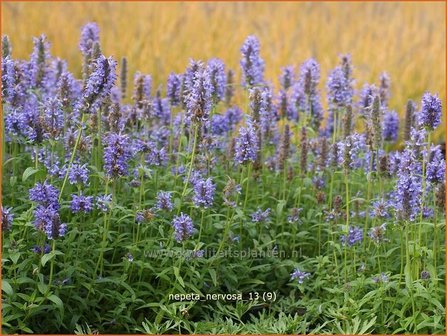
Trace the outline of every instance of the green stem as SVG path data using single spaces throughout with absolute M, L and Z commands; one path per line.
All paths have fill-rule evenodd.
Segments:
M 50 288 L 53 280 L 54 264 L 56 256 L 54 256 L 51 260 L 50 269 L 49 283 L 48 292 Z M 52 252 L 54 255 L 55 249 L 55 245 L 56 241 L 53 237 L 52 242 Z
M 78 129 L 78 135 L 72 153 L 66 172 L 64 178 L 62 186 L 60 191 L 59 198 L 59 202 L 61 201 L 63 193 L 68 177 L 68 175 L 71 169 L 72 164 L 74 160 L 77 149 L 82 135 L 82 128 L 84 121 L 85 123 L 85 118 L 86 114 L 82 112 L 81 123 L 80 121 L 80 126 Z
M 192 170 L 192 168 L 194 164 L 195 155 L 196 151 L 197 141 L 198 130 L 199 124 L 196 124 L 195 127 L 194 135 L 194 139 L 192 153 L 189 167 L 187 177 L 184 183 L 184 187 L 181 195 L 181 199 L 183 202 L 183 197 L 184 197 L 186 193 L 187 187 L 188 186 Z
M 429 159 L 430 154 L 431 132 L 428 132 L 427 151 L 427 160 L 426 162 L 426 158 L 422 158 L 422 189 L 421 200 L 420 217 L 420 221 L 418 229 L 418 240 L 419 244 L 421 247 L 423 246 L 422 241 L 423 212 L 424 206 L 424 202 L 426 195 L 426 164 Z
M 227 218 L 225 226 L 224 234 L 218 249 L 216 256 L 217 257 L 222 250 L 227 240 L 229 231 L 231 226 L 235 211 L 234 209 L 231 209 L 231 217 L 230 214 L 230 208 L 228 208 L 227 214 Z M 237 207 L 239 203 L 239 192 L 236 196 L 235 205 L 235 207 Z M 242 185 L 243 179 L 243 171 L 240 171 L 240 181 L 239 185 Z
M 337 114 L 334 114 L 334 128 L 332 136 L 332 143 L 334 147 L 336 144 L 337 123 Z M 335 174 L 331 174 L 330 190 L 329 197 L 329 207 L 333 206 L 332 205 L 333 193 L 334 175 Z
M 103 223 L 103 233 L 102 238 L 100 255 L 97 261 L 97 262 L 94 273 L 93 273 L 94 278 L 96 277 L 99 266 L 102 265 L 102 262 L 106 243 L 107 233 L 107 227 L 108 217 L 110 210 L 108 210 L 106 214 L 105 212 Z M 107 177 L 105 188 L 105 194 L 106 196 L 108 192 L 109 180 Z M 100 274 L 102 277 L 102 266 L 101 266 L 101 270 Z
M 243 211 L 245 213 L 246 206 L 248 198 L 249 192 L 249 185 L 251 170 L 252 163 L 250 163 L 248 164 L 247 175 L 246 187 L 245 194 L 245 198 L 244 202 Z
M 434 222 L 433 245 L 433 264 L 435 272 L 437 272 L 436 268 L 437 264 L 437 249 L 438 241 L 437 218 L 436 199 L 435 191 L 433 189 L 433 200 L 434 206 L 433 204 L 434 210 Z
M 198 244 L 200 244 L 202 234 L 204 223 L 204 216 L 205 210 L 203 209 L 201 209 L 201 217 L 199 233 L 198 240 Z
M 349 186 L 348 179 L 348 172 L 346 171 L 344 175 L 345 175 L 345 188 L 346 196 L 345 194 L 346 210 L 346 228 L 347 232 L 349 230 L 350 214 L 349 204 L 350 202 Z

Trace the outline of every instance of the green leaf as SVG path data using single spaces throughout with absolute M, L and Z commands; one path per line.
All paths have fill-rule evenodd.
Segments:
M 307 177 L 303 179 L 303 185 L 307 187 L 313 186 L 312 185 L 312 179 L 311 179 L 308 177 Z
M 33 175 L 39 171 L 40 170 L 33 167 L 28 167 L 23 173 L 22 178 L 22 182 L 25 182 L 29 177 Z
M 48 297 L 49 300 L 56 304 L 59 309 L 62 310 L 63 310 L 63 303 L 61 299 L 57 296 L 53 294 Z
M 19 321 L 19 329 L 24 332 L 27 333 L 32 334 L 33 332 L 30 328 L 25 325 L 22 321 Z
M 41 261 L 42 266 L 46 266 L 45 265 L 50 259 L 54 257 L 54 254 L 48 253 L 50 254 L 46 254 L 42 256 Z
M 412 264 L 408 263 L 405 265 L 404 272 L 405 276 L 405 280 L 407 288 L 411 289 L 412 288 L 411 271 L 411 265 Z
M 183 279 L 180 275 L 180 271 L 179 268 L 174 266 L 173 268 L 174 270 L 174 274 L 177 280 L 183 288 L 185 286 L 184 283 Z
M 59 251 L 51 251 L 51 252 L 42 256 L 41 261 L 42 266 L 46 266 L 44 265 L 54 257 L 57 255 L 63 255 L 63 253 Z
M 17 180 L 17 176 L 11 176 L 10 179 L 10 186 L 13 187 L 14 187 L 15 183 L 16 185 Z
M 214 286 L 217 286 L 217 280 L 216 271 L 214 269 L 210 269 L 208 270 L 213 282 Z
M 363 326 L 359 333 L 360 334 L 365 334 L 369 332 L 371 330 L 369 330 L 375 323 L 377 318 L 375 315 L 369 322 L 365 321 L 363 322 Z
M 13 264 L 17 264 L 18 260 L 19 259 L 21 254 L 18 252 L 13 252 L 15 253 L 11 253 L 10 258 L 12 260 Z
M 261 280 L 257 279 L 249 279 L 245 280 L 241 283 L 245 285 L 250 284 L 262 285 L 266 283 Z
M 38 283 L 38 285 L 37 285 L 39 290 L 41 294 L 46 294 L 48 290 L 48 286 L 46 284 L 42 283 Z
M 277 209 L 276 210 L 278 214 L 281 214 L 285 205 L 286 205 L 286 201 L 284 200 L 280 200 L 277 205 Z
M 11 286 L 8 281 L 7 281 L 3 279 L 2 282 L 2 289 L 7 295 L 12 296 L 14 292 Z

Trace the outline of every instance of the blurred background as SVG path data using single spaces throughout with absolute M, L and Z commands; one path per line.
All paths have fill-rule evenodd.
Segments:
M 322 81 L 320 85 L 324 98 L 327 72 L 339 63 L 338 54 L 351 53 L 355 68 L 356 88 L 360 89 L 364 82 L 378 82 L 378 76 L 383 70 L 389 73 L 392 82 L 390 106 L 402 116 L 407 99 L 414 99 L 420 106 L 420 99 L 425 90 L 440 94 L 445 109 L 446 56 L 445 17 L 445 4 L 440 2 L 360 3 L 312 3 L 308 2 L 292 3 L 158 3 L 127 2 L 101 3 L 2 2 L 2 33 L 10 36 L 13 46 L 13 57 L 27 59 L 32 49 L 32 37 L 45 33 L 51 42 L 52 55 L 68 60 L 71 71 L 80 76 L 81 60 L 78 44 L 81 26 L 90 21 L 98 22 L 101 32 L 101 42 L 104 54 L 114 56 L 117 60 L 127 56 L 131 77 L 136 70 L 151 74 L 154 80 L 155 87 L 164 83 L 169 72 L 183 72 L 190 58 L 207 60 L 212 57 L 219 57 L 239 74 L 240 47 L 248 34 L 256 34 L 261 43 L 261 55 L 266 63 L 266 78 L 277 85 L 281 67 L 287 65 L 299 66 L 307 58 L 314 57 L 321 63 Z M 445 111 L 443 125 L 437 132 L 438 141 L 445 133 Z

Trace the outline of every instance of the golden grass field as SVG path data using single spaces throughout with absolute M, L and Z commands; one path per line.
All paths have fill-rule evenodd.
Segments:
M 183 72 L 190 57 L 205 60 L 211 57 L 221 57 L 229 67 L 239 71 L 239 48 L 247 35 L 256 34 L 261 42 L 261 54 L 266 62 L 266 76 L 277 84 L 280 67 L 289 64 L 297 65 L 313 55 L 321 64 L 323 80 L 321 90 L 325 89 L 325 74 L 338 63 L 338 53 L 351 53 L 355 67 L 355 74 L 358 89 L 367 81 L 374 82 L 384 69 L 392 78 L 392 95 L 390 106 L 402 115 L 406 100 L 410 98 L 418 101 L 425 90 L 439 93 L 445 105 L 445 59 L 446 55 L 445 34 L 445 3 L 439 3 L 233 3 L 70 3 L 22 3 L 2 3 L 2 32 L 10 36 L 13 44 L 13 56 L 19 58 L 29 57 L 32 46 L 31 37 L 45 32 L 52 43 L 52 54 L 69 61 L 70 70 L 80 73 L 81 59 L 77 46 L 81 26 L 89 21 L 96 21 L 100 26 L 103 52 L 116 58 L 127 56 L 131 73 L 137 70 L 152 74 L 156 86 L 162 84 L 170 71 Z M 438 138 L 445 133 L 443 126 L 437 132 Z

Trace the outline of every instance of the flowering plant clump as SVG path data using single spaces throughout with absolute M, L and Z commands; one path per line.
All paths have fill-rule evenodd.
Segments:
M 160 74 L 130 73 L 133 60 L 124 57 L 119 61 L 103 54 L 98 24 L 89 22 L 82 28 L 79 44 L 82 74 L 72 73 L 70 63 L 52 56 L 50 40 L 44 35 L 35 38 L 30 59 L 15 59 L 10 38 L 2 37 L 2 96 L 4 131 L 3 142 L 2 249 L 3 330 L 7 333 L 148 333 L 339 334 L 444 333 L 445 217 L 445 151 L 434 134 L 443 121 L 443 101 L 431 91 L 409 100 L 404 110 L 393 99 L 391 87 L 407 88 L 383 72 L 374 84 L 356 80 L 355 59 L 344 53 L 332 70 L 326 68 L 315 57 L 281 68 L 277 87 L 267 75 L 267 53 L 261 39 L 251 34 L 240 48 L 240 69 L 233 69 L 220 58 L 185 61 L 185 71 L 176 70 L 160 81 Z

